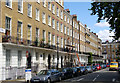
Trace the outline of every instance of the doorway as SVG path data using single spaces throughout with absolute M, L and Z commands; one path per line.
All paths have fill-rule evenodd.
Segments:
M 48 58 L 48 69 L 52 68 L 51 67 L 51 57 L 49 53 Z

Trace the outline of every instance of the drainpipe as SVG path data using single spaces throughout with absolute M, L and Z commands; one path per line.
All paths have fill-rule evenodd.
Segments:
M 58 49 L 58 45 L 59 43 L 57 41 L 57 69 L 58 71 L 59 61 L 59 56 Z
M 72 17 L 72 53 L 73 51 L 73 15 Z M 73 66 L 72 55 L 71 53 L 71 68 Z
M 79 53 L 80 51 L 80 34 L 81 36 L 80 31 L 80 27 L 81 27 L 79 23 L 80 23 L 80 20 L 78 24 L 79 26 Z

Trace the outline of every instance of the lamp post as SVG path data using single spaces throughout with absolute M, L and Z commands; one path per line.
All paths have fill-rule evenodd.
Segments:
M 58 69 L 59 62 L 59 58 L 58 47 L 59 43 L 57 41 L 56 45 L 57 43 L 57 71 Z

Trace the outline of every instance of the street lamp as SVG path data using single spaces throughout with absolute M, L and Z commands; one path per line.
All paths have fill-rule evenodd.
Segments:
M 59 43 L 57 41 L 56 45 L 57 43 L 57 71 L 58 69 L 59 62 L 59 58 L 58 47 Z

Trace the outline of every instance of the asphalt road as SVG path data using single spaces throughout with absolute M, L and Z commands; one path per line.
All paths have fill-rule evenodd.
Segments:
M 81 76 L 68 79 L 64 80 L 60 82 L 56 82 L 59 83 L 120 83 L 120 74 L 116 71 L 109 71 L 108 68 L 107 69 L 103 69 L 92 73 L 86 74 L 88 75 L 83 75 Z M 26 83 L 22 81 L 4 81 L 6 82 L 1 82 L 4 83 Z
M 78 83 L 76 82 L 81 83 L 110 83 L 115 82 L 116 83 L 120 83 L 120 74 L 116 71 L 109 71 L 109 69 L 108 68 L 101 70 L 91 73 L 87 74 L 88 75 L 84 75 L 77 77 L 75 77 L 70 79 L 64 80 L 61 82 L 58 83 L 64 83 L 68 82 L 71 83 L 69 82 L 74 83 Z

